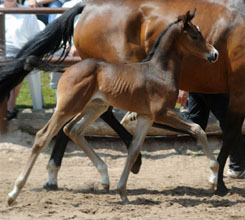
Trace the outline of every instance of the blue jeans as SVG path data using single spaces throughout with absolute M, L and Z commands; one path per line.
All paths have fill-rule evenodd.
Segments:
M 229 99 L 229 94 L 211 94 L 193 93 L 189 93 L 188 102 L 188 111 L 180 114 L 186 119 L 194 122 L 198 124 L 205 130 L 207 126 L 210 112 L 211 111 L 218 120 L 223 133 L 225 123 L 226 113 L 228 109 Z M 240 136 L 238 145 L 233 147 L 233 151 L 230 155 L 230 163 L 229 167 L 236 171 L 243 171 L 245 168 L 245 150 L 243 147 L 244 143 L 242 135 Z
M 56 18 L 57 14 L 40 14 L 42 15 L 37 15 L 37 18 L 40 20 L 46 25 L 52 22 Z M 58 0 L 55 1 L 44 5 L 39 5 L 39 7 L 48 7 L 53 8 L 58 7 L 62 7 L 62 3 Z M 24 4 L 27 8 L 28 6 L 28 0 L 25 0 Z

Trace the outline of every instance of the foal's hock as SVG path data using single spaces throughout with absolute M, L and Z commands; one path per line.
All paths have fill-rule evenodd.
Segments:
M 193 13 L 188 12 L 184 15 L 180 16 L 177 21 L 171 24 L 164 30 L 156 41 L 152 50 L 147 58 L 142 63 L 128 64 L 114 64 L 95 59 L 88 59 L 72 66 L 66 70 L 59 81 L 58 90 L 58 98 L 57 107 L 53 115 L 47 124 L 37 133 L 31 155 L 24 170 L 16 181 L 13 191 L 9 193 L 8 203 L 10 204 L 15 200 L 26 181 L 39 154 L 48 144 L 66 122 L 72 119 L 64 128 L 64 132 L 85 152 L 94 164 L 102 176 L 102 185 L 109 190 L 109 178 L 106 164 L 101 159 L 88 145 L 83 135 L 84 129 L 106 111 L 110 105 L 129 111 L 133 111 L 138 113 L 138 120 L 135 132 L 124 169 L 118 184 L 118 191 L 124 204 L 128 202 L 126 187 L 128 177 L 131 169 L 139 153 L 149 127 L 155 122 L 169 125 L 175 128 L 184 130 L 197 138 L 202 145 L 203 149 L 209 160 L 212 174 L 209 181 L 215 186 L 217 180 L 218 164 L 208 146 L 207 138 L 204 132 L 199 125 L 189 122 L 183 119 L 173 111 L 177 98 L 178 92 L 178 83 L 181 63 L 184 55 L 188 54 L 192 54 L 211 62 L 217 61 L 218 57 L 218 53 L 216 49 L 205 41 L 198 27 L 190 22 L 195 15 L 195 9 Z

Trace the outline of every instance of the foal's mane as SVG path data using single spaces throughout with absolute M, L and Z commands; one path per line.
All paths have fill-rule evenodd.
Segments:
M 148 55 L 145 59 L 142 60 L 142 62 L 146 62 L 151 60 L 157 49 L 159 45 L 161 40 L 167 32 L 172 25 L 176 24 L 182 20 L 180 19 L 178 19 L 178 20 L 168 25 L 168 27 L 164 29 L 160 35 L 157 40 L 155 40 L 154 44 Z

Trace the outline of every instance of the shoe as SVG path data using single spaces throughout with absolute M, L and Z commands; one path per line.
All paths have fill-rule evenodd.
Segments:
M 229 168 L 227 172 L 228 177 L 235 179 L 245 179 L 245 170 L 241 171 L 235 171 Z
M 179 109 L 180 114 L 181 113 L 188 114 L 189 113 L 188 109 L 189 108 L 185 106 L 181 106 Z
M 14 111 L 10 112 L 11 111 L 7 111 L 7 120 L 9 121 L 15 118 L 17 118 L 18 112 L 17 108 L 16 110 L 15 108 Z
M 123 118 L 120 122 L 123 126 L 125 126 L 137 120 L 137 113 L 133 112 L 127 112 Z

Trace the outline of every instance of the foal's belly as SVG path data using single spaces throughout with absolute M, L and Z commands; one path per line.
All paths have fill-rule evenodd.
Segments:
M 95 97 L 100 97 L 101 101 L 102 100 L 109 105 L 126 111 L 136 112 L 140 114 L 147 115 L 151 115 L 149 104 L 145 98 L 141 96 L 130 96 L 125 94 L 114 97 L 113 96 L 99 93 L 97 93 Z

